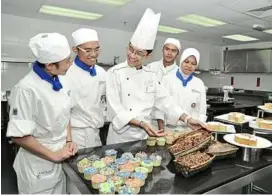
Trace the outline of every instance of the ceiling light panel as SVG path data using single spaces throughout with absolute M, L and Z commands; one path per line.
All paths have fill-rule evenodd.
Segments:
M 222 21 L 217 20 L 210 18 L 198 15 L 193 14 L 189 14 L 189 15 L 179 17 L 178 20 L 182 21 L 183 22 L 189 23 L 202 26 L 207 27 L 212 27 L 219 26 L 227 24 L 228 23 L 226 23 Z
M 132 1 L 130 0 L 86 0 L 88 1 L 96 3 L 104 4 L 112 6 L 118 6 L 116 7 L 122 6 Z
M 187 32 L 187 30 L 180 29 L 172 27 L 167 26 L 159 25 L 158 31 L 168 33 L 177 34 Z
M 59 7 L 46 5 L 44 5 L 40 8 L 39 12 L 45 14 L 60 16 L 75 18 L 79 19 L 92 20 L 96 20 L 102 17 L 103 15 L 95 13 L 88 12 L 71 9 Z
M 239 34 L 236 34 L 232 35 L 222 36 L 225 38 L 231 39 L 233 40 L 245 42 L 250 41 L 254 41 L 259 40 L 259 39 L 252 37 Z

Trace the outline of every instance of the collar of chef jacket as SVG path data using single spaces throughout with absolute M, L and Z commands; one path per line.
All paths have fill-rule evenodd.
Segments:
M 78 56 L 76 56 L 75 60 L 75 64 L 82 69 L 90 73 L 91 76 L 95 76 L 97 75 L 96 70 L 96 69 L 95 65 L 91 66 L 91 67 L 86 64 L 80 60 Z
M 177 67 L 176 63 L 175 62 L 171 65 L 166 67 L 164 67 L 163 60 L 162 58 L 160 62 L 160 67 L 165 75 L 167 73 L 169 72 L 175 68 L 176 67 Z
M 62 85 L 59 80 L 58 76 L 53 76 L 53 77 L 46 72 L 44 68 L 42 68 L 39 66 L 37 60 L 35 63 L 34 61 L 33 67 L 33 71 L 42 79 L 50 83 L 51 84 L 52 84 L 54 92 L 55 91 L 60 91 L 58 90 L 62 89 Z
M 184 87 L 186 87 L 188 83 L 189 82 L 193 79 L 193 75 L 192 74 L 186 79 L 183 77 L 179 70 L 179 68 L 176 73 L 177 79 L 178 77 L 179 81 L 180 79 Z

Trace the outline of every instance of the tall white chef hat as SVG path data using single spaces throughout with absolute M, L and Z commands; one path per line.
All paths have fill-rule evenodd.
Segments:
M 172 44 L 176 46 L 180 53 L 181 48 L 181 45 L 179 40 L 177 39 L 171 38 L 167 38 L 164 44 L 164 45 L 168 44 Z
M 77 46 L 84 43 L 92 41 L 98 41 L 98 35 L 97 31 L 93 30 L 94 29 L 81 28 L 77 30 L 72 33 L 73 41 L 74 41 L 74 45 Z
M 159 24 L 161 14 L 155 14 L 152 10 L 148 8 L 145 12 L 140 21 L 131 39 L 131 44 L 136 47 L 140 49 L 149 50 L 153 50 L 157 32 Z
M 30 39 L 28 46 L 29 46 L 32 52 L 36 58 L 38 62 L 45 64 L 50 63 L 54 63 L 63 60 L 69 56 L 71 52 L 70 47 L 68 41 L 65 36 L 58 33 L 40 33 Z
M 184 50 L 181 56 L 180 61 L 180 66 L 183 62 L 183 61 L 187 59 L 188 57 L 193 56 L 196 58 L 197 66 L 198 66 L 200 58 L 200 54 L 198 50 L 194 48 L 188 48 Z

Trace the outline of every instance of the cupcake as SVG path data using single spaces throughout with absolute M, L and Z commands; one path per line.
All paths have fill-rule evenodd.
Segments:
M 103 158 L 102 157 L 103 162 L 107 165 L 108 165 L 114 162 L 114 159 L 111 157 L 107 156 Z
M 172 136 L 174 135 L 174 132 L 169 130 L 164 132 L 166 133 L 164 134 Z
M 97 174 L 97 169 L 93 167 L 89 167 L 85 169 L 84 170 L 84 178 L 87 180 L 91 180 L 91 177 L 96 174 Z
M 118 165 L 115 163 L 111 163 L 106 166 L 112 169 L 116 172 L 118 171 Z
M 142 159 L 142 160 L 146 160 L 148 158 L 146 153 L 144 152 L 141 152 L 137 153 L 135 157 L 138 157 Z
M 108 182 L 101 183 L 99 186 L 99 193 L 102 194 L 110 194 L 114 195 L 115 194 L 115 190 L 114 183 L 110 181 L 106 181 Z
M 136 169 L 135 167 L 135 172 L 139 172 L 144 174 L 147 179 L 148 173 L 149 170 L 147 168 L 143 167 L 137 167 Z
M 151 154 L 149 158 L 152 162 L 154 167 L 157 167 L 161 165 L 162 157 L 156 154 L 156 153 L 152 153 L 154 154 Z
M 131 152 L 127 152 L 122 154 L 122 158 L 124 158 L 128 160 L 130 160 L 134 158 L 133 154 Z
M 103 183 L 107 180 L 106 176 L 100 174 L 96 174 L 92 176 L 91 179 L 92 183 L 92 187 L 95 189 L 99 189 L 99 185 L 102 183 Z
M 147 140 L 147 146 L 155 146 L 156 142 L 156 138 L 154 137 L 148 137 Z
M 87 168 L 91 166 L 91 162 L 86 158 L 85 158 L 81 160 L 77 163 L 78 171 L 81 173 L 83 173 L 85 168 Z
M 156 138 L 157 144 L 159 146 L 164 146 L 166 142 L 166 139 L 163 137 L 158 137 L 160 138 Z
M 148 169 L 148 173 L 151 173 L 153 169 L 153 164 L 151 160 L 145 160 L 141 163 L 141 167 L 142 166 Z
M 171 135 L 168 135 L 164 138 L 166 138 L 166 144 L 171 145 L 172 145 L 175 139 L 175 137 Z
M 126 164 L 128 161 L 126 158 L 117 158 L 115 162 L 118 166 L 119 167 L 122 165 Z
M 115 191 L 118 192 L 119 190 L 119 189 L 123 183 L 124 183 L 122 178 L 118 176 L 114 176 L 110 178 L 109 181 L 112 181 L 114 183 Z
M 130 179 L 126 181 L 126 185 L 134 189 L 136 194 L 138 194 L 140 192 L 140 188 L 142 184 L 142 182 L 140 180 L 136 179 Z
M 129 194 L 134 195 L 136 194 L 136 193 L 134 189 L 135 188 L 132 188 L 128 186 L 124 185 L 125 186 L 120 187 L 118 193 L 124 195 L 131 195 Z
M 138 172 L 134 172 L 131 176 L 132 179 L 137 179 L 141 181 L 142 183 L 141 184 L 141 188 L 145 183 L 146 175 L 144 173 Z
M 115 160 L 117 156 L 117 151 L 113 149 L 109 149 L 105 151 L 105 156 L 107 156 L 113 158 Z
M 100 157 L 96 155 L 92 155 L 86 158 L 91 162 L 98 161 L 100 160 Z
M 107 176 L 105 177 L 110 178 L 110 175 L 111 177 L 114 173 L 114 170 L 108 167 L 105 167 L 101 169 L 99 173 L 102 175 Z
M 120 166 L 120 170 L 123 171 L 129 171 L 130 173 L 134 172 L 135 167 L 134 166 L 133 164 L 128 162 L 128 163 L 125 164 Z
M 129 178 L 131 174 L 129 171 L 118 171 L 117 173 L 116 171 L 116 176 L 118 176 L 125 182 L 128 178 L 129 180 Z
M 183 134 L 180 132 L 175 132 L 173 136 L 174 136 L 175 140 L 176 139 L 181 135 Z
M 94 161 L 92 165 L 93 167 L 97 169 L 98 172 L 107 165 L 102 161 Z
M 132 159 L 128 162 L 132 163 L 135 168 L 140 166 L 142 161 L 141 158 L 137 157 L 136 157 Z

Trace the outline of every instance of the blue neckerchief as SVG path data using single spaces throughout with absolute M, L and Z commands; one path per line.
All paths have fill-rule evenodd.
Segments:
M 44 69 L 39 66 L 37 60 L 35 63 L 34 61 L 33 67 L 33 71 L 42 79 L 52 84 L 54 92 L 55 91 L 59 91 L 62 87 L 62 85 L 59 80 L 58 76 L 55 76 L 53 77 L 47 73 Z
M 186 79 L 184 79 L 182 75 L 179 70 L 179 68 L 176 73 L 177 78 L 180 79 L 184 87 L 186 87 L 189 81 L 190 82 L 192 80 L 193 76 L 192 74 Z
M 91 67 L 87 65 L 78 58 L 78 55 L 75 59 L 75 64 L 82 69 L 90 73 L 91 76 L 95 76 L 97 75 L 95 65 Z

